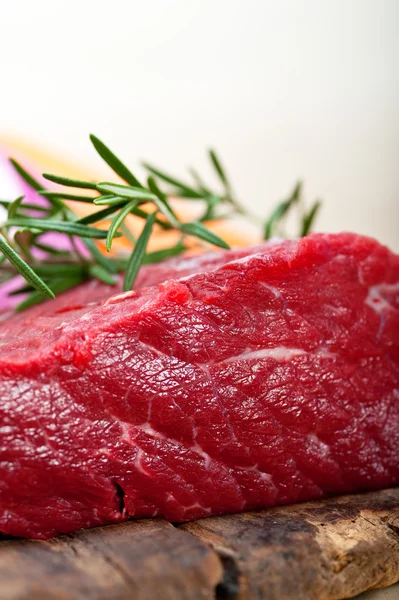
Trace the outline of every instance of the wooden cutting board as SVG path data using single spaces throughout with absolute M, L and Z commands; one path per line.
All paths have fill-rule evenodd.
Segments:
M 26 540 L 4 539 L 0 541 L 0 600 L 155 600 L 159 598 L 163 600 L 245 600 L 249 599 L 284 600 L 334 600 L 352 597 L 366 590 L 387 586 L 399 581 L 399 488 L 379 492 L 349 496 L 256 512 L 204 519 L 176 527 L 163 520 L 142 520 L 82 531 L 45 542 Z

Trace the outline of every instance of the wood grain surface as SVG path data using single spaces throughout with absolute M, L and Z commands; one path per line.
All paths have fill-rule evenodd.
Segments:
M 122 600 L 126 599 L 147 600 L 161 598 L 167 600 L 225 599 L 230 600 L 336 600 L 353 597 L 367 590 L 390 585 L 399 580 L 399 488 L 379 492 L 342 497 L 322 501 L 241 514 L 209 518 L 178 526 L 159 520 L 142 520 L 82 531 L 45 542 L 28 540 L 4 539 L 0 541 L 0 600 Z M 389 594 L 396 586 L 377 600 L 391 600 Z M 363 600 L 372 600 L 368 591 Z
M 80 531 L 75 535 L 63 536 L 46 542 L 36 541 L 9 540 L 0 542 L 0 600 L 117 600 L 121 599 L 152 600 L 159 598 L 166 600 L 186 599 L 203 600 L 213 599 L 215 589 L 222 576 L 222 566 L 216 554 L 205 544 L 194 537 L 182 532 L 163 520 L 139 520 L 106 527 Z
M 368 589 L 387 586 L 399 580 L 399 489 L 349 496 L 322 501 L 216 518 L 204 519 L 181 527 L 209 544 L 220 556 L 224 565 L 224 578 L 219 587 L 219 598 L 285 600 L 335 600 L 352 597 Z

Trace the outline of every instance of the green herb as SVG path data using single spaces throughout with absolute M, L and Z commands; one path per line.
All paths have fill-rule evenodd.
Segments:
M 153 201 L 155 197 L 151 192 L 142 188 L 135 187 L 109 183 L 105 182 L 97 184 L 97 189 L 102 192 L 109 194 L 111 194 L 119 200 L 122 197 L 130 200 L 135 199 L 140 200 Z M 111 204 L 114 200 L 108 198 L 105 200 L 97 200 L 94 204 Z
M 54 192 L 42 189 L 37 192 L 43 196 L 52 199 L 57 198 L 82 202 L 89 203 L 93 203 L 93 197 L 66 193 L 62 192 Z
M 85 280 L 85 276 L 76 275 L 76 276 L 65 277 L 59 278 L 54 278 L 51 283 L 52 293 L 52 297 L 54 298 L 56 294 L 60 293 L 76 286 L 83 282 Z M 40 303 L 43 301 L 43 297 L 40 292 L 33 291 L 24 301 L 17 305 L 16 310 L 21 311 Z
M 145 255 L 143 259 L 143 264 L 151 264 L 156 263 L 161 261 L 178 255 L 187 250 L 187 248 L 179 241 L 175 246 L 162 250 L 150 252 Z
M 24 197 L 25 196 L 21 196 L 16 199 L 16 200 L 9 204 L 8 209 L 8 219 L 12 218 L 16 215 Z
M 52 182 L 69 187 L 97 190 L 97 186 L 96 183 L 82 181 L 55 175 L 44 173 L 43 176 L 46 179 Z
M 21 217 L 15 217 L 7 220 L 7 226 L 18 226 L 37 231 L 50 231 L 64 233 L 81 237 L 94 238 L 107 238 L 107 231 L 94 228 L 76 222 L 60 221 L 53 220 Z
M 155 221 L 156 213 L 152 213 L 147 217 L 145 225 L 141 234 L 136 243 L 135 247 L 127 265 L 123 287 L 123 291 L 128 291 L 132 288 L 135 281 L 146 252 L 146 249 L 151 232 Z
M 147 163 L 143 163 L 143 165 L 151 174 L 169 184 L 173 185 L 176 189 L 177 194 L 187 198 L 195 198 L 202 199 L 204 196 L 203 192 L 195 190 L 195 189 L 175 178 L 150 165 Z
M 113 204 L 107 208 L 88 215 L 78 220 L 77 222 L 83 224 L 88 225 L 93 223 L 100 222 L 108 218 L 114 214 L 117 210 L 125 205 L 125 200 L 121 198 L 121 201 Z
M 85 181 L 51 174 L 43 174 L 44 179 L 65 187 L 89 190 L 90 195 L 71 193 L 67 190 L 48 190 L 14 159 L 9 159 L 20 177 L 39 195 L 47 200 L 46 206 L 25 202 L 22 196 L 13 201 L 0 200 L 0 204 L 8 210 L 7 220 L 0 226 L 0 284 L 18 274 L 22 275 L 27 283 L 12 294 L 29 293 L 28 297 L 16 307 L 22 310 L 94 277 L 109 285 L 115 285 L 117 272 L 124 272 L 123 290 L 128 291 L 132 288 L 142 265 L 157 262 L 182 253 L 187 249 L 185 242 L 187 237 L 225 249 L 229 248 L 228 244 L 205 226 L 204 222 L 214 219 L 226 219 L 238 213 L 258 222 L 237 199 L 225 168 L 215 150 L 209 150 L 209 160 L 219 182 L 220 190 L 214 191 L 194 169 L 190 169 L 193 184 L 188 183 L 146 163 L 143 164 L 149 175 L 145 186 L 100 139 L 91 134 L 90 139 L 98 154 L 125 183 Z M 266 239 L 280 232 L 287 215 L 295 206 L 300 214 L 300 235 L 305 235 L 310 231 L 321 204 L 317 200 L 308 211 L 302 206 L 301 185 L 297 184 L 290 196 L 275 207 L 264 225 L 264 235 Z M 170 201 L 171 195 L 202 202 L 205 210 L 195 222 L 181 222 Z M 95 240 L 105 240 L 106 251 L 110 251 L 115 237 L 121 236 L 122 232 L 134 244 L 133 250 L 127 259 L 107 256 L 100 250 Z M 154 228 L 179 232 L 179 241 L 173 246 L 152 252 L 146 252 Z M 55 232 L 66 235 L 71 241 L 71 251 L 59 250 L 41 237 L 49 232 Z M 130 213 L 146 221 L 137 241 L 124 223 Z M 79 219 L 70 208 L 69 201 L 89 204 L 100 209 Z M 110 218 L 111 222 L 107 229 L 98 229 L 98 224 Z M 44 259 L 37 258 L 37 250 L 47 253 Z M 41 216 L 33 216 L 32 212 L 39 212 Z
M 94 264 L 89 267 L 89 273 L 91 277 L 96 278 L 105 283 L 109 285 L 115 285 L 117 281 L 116 280 L 115 278 L 111 276 L 109 272 L 100 265 L 98 265 Z
M 151 175 L 148 179 L 148 187 L 153 193 L 155 197 L 155 203 L 160 211 L 163 213 L 166 218 L 174 227 L 179 228 L 178 218 L 168 202 L 167 197 L 159 188 Z
M 112 246 L 112 242 L 119 228 L 122 224 L 124 220 L 131 211 L 136 207 L 138 202 L 137 200 L 133 200 L 133 201 L 124 206 L 124 208 L 117 213 L 113 219 L 109 228 L 106 240 L 106 248 L 108 252 L 110 251 Z
M 3 255 L 16 270 L 16 271 L 23 276 L 26 281 L 30 284 L 43 296 L 54 298 L 54 295 L 52 291 L 40 278 L 33 270 L 17 253 L 5 240 L 4 238 L 0 236 L 0 251 Z
M 215 234 L 205 227 L 202 223 L 198 222 L 191 223 L 185 223 L 181 225 L 181 231 L 190 235 L 201 239 L 215 245 L 225 249 L 230 249 L 229 245 Z
M 272 211 L 264 225 L 264 239 L 268 240 L 275 235 L 287 237 L 283 229 L 284 222 L 290 211 L 295 208 L 298 212 L 299 230 L 298 236 L 303 237 L 309 233 L 311 229 L 318 211 L 321 205 L 320 201 L 315 202 L 309 212 L 306 212 L 303 206 L 302 193 L 302 182 L 298 181 L 296 184 L 290 196 L 278 204 Z
M 139 187 L 143 187 L 138 180 L 124 164 L 113 153 L 102 141 L 92 134 L 91 133 L 90 138 L 94 146 L 98 153 L 105 162 L 110 166 L 112 170 L 131 186 Z
M 310 231 L 319 210 L 321 206 L 321 201 L 316 200 L 311 208 L 308 213 L 304 214 L 301 232 L 302 237 L 306 236 Z
M 40 206 L 35 204 L 23 202 L 23 208 L 25 209 L 29 209 L 34 210 L 40 212 L 47 212 L 48 208 Z M 0 205 L 4 207 L 8 210 L 8 209 L 12 203 L 16 201 L 10 201 L 0 200 Z
M 42 186 L 42 185 L 29 174 L 15 159 L 11 158 L 9 160 L 17 172 L 21 177 L 33 190 L 37 191 L 41 190 Z
M 111 274 L 116 274 L 118 271 L 110 260 L 98 249 L 94 240 L 90 239 L 82 239 L 84 244 L 89 251 L 93 260 L 94 264 L 98 264 Z

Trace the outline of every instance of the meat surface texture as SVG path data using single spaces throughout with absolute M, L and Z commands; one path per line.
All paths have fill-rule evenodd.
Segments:
M 301 239 L 171 261 L 143 268 L 136 290 L 125 294 L 93 281 L 20 314 L 4 317 L 0 327 L 0 532 L 7 535 L 40 538 L 131 518 L 162 516 L 174 522 L 318 498 L 328 495 L 383 488 L 399 483 L 399 257 L 372 239 L 352 234 L 317 234 Z

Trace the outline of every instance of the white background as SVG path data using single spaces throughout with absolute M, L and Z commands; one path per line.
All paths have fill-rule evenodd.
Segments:
M 345 229 L 371 234 L 399 249 L 398 101 L 399 97 L 399 0 L 112 0 L 27 0 L 12 1 L 0 0 L 0 133 L 14 134 L 101 169 L 86 136 L 94 131 L 132 166 L 142 157 L 182 175 L 190 163 L 207 172 L 203 150 L 211 144 L 217 147 L 229 168 L 241 198 L 263 217 L 277 199 L 287 193 L 298 176 L 305 180 L 307 197 L 321 196 L 326 201 L 318 229 L 335 231 Z

